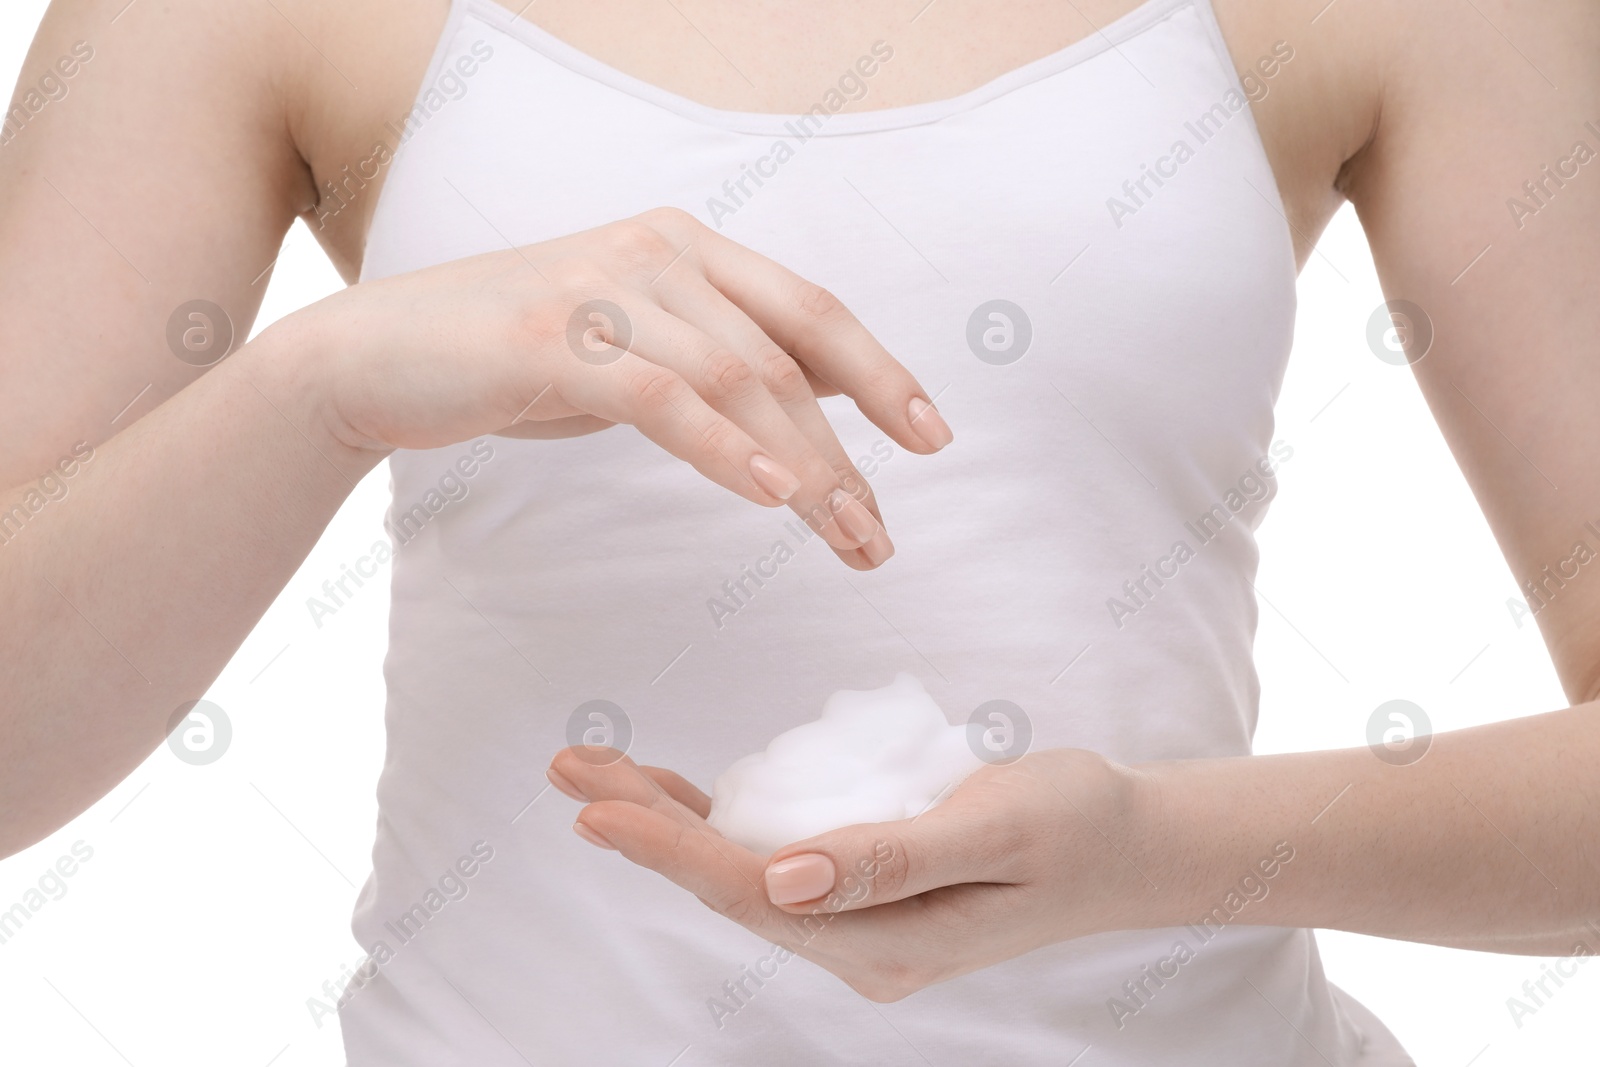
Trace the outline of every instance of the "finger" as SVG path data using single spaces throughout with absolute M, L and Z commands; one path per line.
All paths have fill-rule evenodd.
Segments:
M 699 897 L 711 908 L 761 934 L 775 932 L 774 924 L 787 924 L 787 917 L 768 902 L 760 880 L 763 858 L 729 841 L 707 824 L 694 807 L 674 799 L 661 783 L 624 756 L 608 763 L 595 763 L 593 750 L 568 749 L 561 751 L 552 762 L 552 774 L 562 776 L 593 801 L 580 812 L 576 824 L 631 861 L 655 871 Z
M 648 807 L 669 806 L 677 800 L 653 775 L 649 775 L 629 757 L 615 749 L 593 746 L 573 746 L 561 750 L 553 758 L 548 772 L 551 780 L 570 796 L 585 802 L 617 800 Z M 672 774 L 657 768 L 649 768 L 663 774 Z
M 609 422 L 630 424 L 668 453 L 688 463 L 708 479 L 760 505 L 777 507 L 794 494 L 800 479 L 777 461 L 745 431 L 707 404 L 683 378 L 656 361 L 630 351 L 612 350 L 616 354 L 601 366 L 574 359 L 559 371 L 559 390 L 564 401 Z M 644 351 L 654 349 L 637 337 L 632 347 Z
M 831 383 L 823 379 L 803 364 L 801 364 L 801 368 L 814 395 L 819 398 L 823 398 L 840 395 L 840 390 Z
M 579 817 L 579 823 L 600 836 L 628 860 L 656 872 L 691 893 L 715 911 L 768 939 L 783 936 L 791 922 L 787 914 L 771 905 L 761 887 L 762 858 L 714 833 L 697 818 L 679 819 L 626 802 L 604 801 L 586 807 Z
M 777 444 L 747 423 L 741 422 L 761 442 L 773 448 L 778 459 L 800 474 L 810 492 L 803 491 L 788 503 L 817 530 L 828 517 L 813 508 L 840 487 L 869 512 L 879 527 L 861 547 L 868 565 L 881 565 L 893 552 L 893 544 L 882 530 L 882 518 L 869 484 L 856 468 L 821 409 L 804 369 L 754 323 L 744 312 L 700 275 L 686 271 L 658 289 L 663 309 L 706 335 L 712 342 L 742 359 L 754 372 L 758 381 L 799 434 L 782 433 L 785 444 Z M 856 511 L 857 529 L 870 530 L 865 517 Z M 802 443 L 808 446 L 796 454 L 784 450 Z M 700 355 L 701 360 L 715 356 L 715 352 Z M 843 546 L 829 542 L 843 555 Z
M 857 469 L 834 437 L 833 446 L 825 451 L 844 494 L 877 522 L 878 526 L 869 539 L 851 553 L 830 544 L 838 556 L 858 569 L 871 569 L 881 565 L 894 555 L 895 548 L 885 528 L 877 499 L 870 485 Z M 824 432 L 832 439 L 833 433 L 831 425 L 813 399 L 808 404 L 796 406 L 791 415 L 797 427 L 813 439 Z M 802 516 L 814 531 L 823 517 L 817 513 Z M 831 509 L 837 509 L 842 502 L 837 496 L 826 501 Z
M 653 766 L 641 765 L 639 769 L 642 773 L 650 778 L 658 785 L 674 800 L 690 810 L 703 819 L 709 817 L 711 798 L 682 776 L 670 770 Z
M 762 883 L 763 858 L 728 840 L 705 822 L 699 807 L 709 813 L 709 798 L 668 770 L 640 767 L 619 752 L 586 748 L 566 748 L 551 761 L 551 779 L 569 793 L 591 802 L 576 819 L 586 839 L 590 833 L 631 861 L 655 871 L 694 894 L 715 911 L 767 937 L 781 937 L 789 926 L 788 916 L 770 903 Z M 675 780 L 672 792 L 657 778 L 658 774 Z M 679 788 L 691 792 L 682 801 L 672 795 Z
M 937 808 L 912 820 L 850 826 L 783 847 L 770 857 L 764 873 L 770 901 L 789 912 L 807 912 L 817 899 L 833 896 L 844 902 L 840 910 L 857 910 L 904 899 L 944 887 L 976 882 L 1008 882 L 1002 870 L 993 862 L 992 831 L 982 820 L 959 813 L 936 818 Z
M 542 421 L 522 420 L 495 431 L 495 435 L 509 438 L 550 440 L 587 435 L 612 427 L 615 423 L 590 415 L 577 415 Z
M 920 454 L 934 453 L 952 441 L 953 435 L 917 379 L 879 343 L 860 321 L 831 293 L 776 263 L 703 226 L 695 239 L 707 279 L 740 307 L 773 339 L 803 364 L 854 400 L 865 416 L 903 447 Z
M 633 352 L 681 377 L 710 408 L 743 430 L 783 467 L 799 476 L 799 487 L 786 502 L 835 549 L 844 550 L 871 545 L 882 527 L 876 515 L 857 496 L 865 494 L 865 483 L 854 470 L 802 381 L 789 383 L 787 391 L 804 390 L 813 410 L 794 409 L 812 429 L 809 437 L 767 387 L 761 375 L 740 354 L 696 326 L 658 307 L 643 302 L 629 313 L 634 319 Z M 832 439 L 832 450 L 849 473 L 843 476 L 814 445 L 820 438 Z
M 662 768 L 641 766 L 617 750 L 588 746 L 576 746 L 561 750 L 553 759 L 548 774 L 552 783 L 568 795 L 583 802 L 622 801 L 673 815 L 678 809 L 703 821 L 709 814 L 712 799 L 675 772 Z

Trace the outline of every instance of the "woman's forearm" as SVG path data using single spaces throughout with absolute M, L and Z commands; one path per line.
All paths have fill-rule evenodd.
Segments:
M 352 487 L 382 456 L 341 445 L 324 430 L 314 339 L 288 322 L 267 331 L 191 386 L 94 451 L 68 482 L 66 495 L 32 511 L 25 487 L 0 495 L 0 513 L 12 516 L 0 554 L 0 642 L 0 856 L 15 853 L 63 825 L 110 789 L 162 742 L 169 719 L 180 705 L 201 697 L 307 554 Z
M 1399 766 L 1366 749 L 1146 764 L 1137 769 L 1148 776 L 1152 834 L 1136 848 L 1162 922 L 1294 926 L 1338 929 L 1483 950 L 1536 954 L 1571 954 L 1579 941 L 1600 948 L 1600 705 L 1586 704 L 1564 710 L 1433 736 L 1421 760 Z
M 295 570 L 357 480 L 394 448 L 435 449 L 496 432 L 538 438 L 625 422 L 715 483 L 759 506 L 790 506 L 850 567 L 870 571 L 894 554 L 868 485 L 854 470 L 790 350 L 847 396 L 901 448 L 930 455 L 952 439 L 925 390 L 849 312 L 814 295 L 822 290 L 675 209 L 664 208 L 535 245 L 480 255 L 351 287 L 286 319 L 108 444 L 74 481 L 68 498 L 39 509 L 12 543 L 0 545 L 0 598 L 12 608 L 0 628 L 0 857 L 24 847 L 84 810 L 158 745 L 176 708 L 200 697 Z M 575 336 L 572 324 L 606 318 L 600 304 L 628 330 L 629 345 L 616 348 L 598 325 Z M 662 279 L 690 245 L 697 251 L 667 282 Z M 735 354 L 717 336 L 744 338 Z

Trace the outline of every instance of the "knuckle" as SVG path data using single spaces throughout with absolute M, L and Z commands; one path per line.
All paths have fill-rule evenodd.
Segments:
M 625 262 L 632 264 L 657 264 L 665 257 L 672 256 L 672 245 L 660 231 L 638 218 L 617 221 L 603 230 L 605 245 L 610 253 Z
M 895 854 L 891 859 L 880 864 L 872 880 L 872 895 L 881 899 L 898 897 L 910 882 L 910 862 L 904 847 L 895 848 Z
M 646 368 L 629 377 L 624 386 L 628 399 L 634 410 L 648 411 L 672 407 L 677 400 L 681 385 L 677 376 L 663 369 L 652 369 Z
M 894 367 L 873 360 L 860 370 L 858 381 L 861 396 L 873 398 L 888 398 L 906 389 L 901 377 Z
M 545 275 L 566 297 L 576 303 L 614 288 L 612 281 L 596 264 L 587 260 L 574 258 L 562 260 L 545 268 Z
M 869 484 L 856 468 L 847 462 L 843 465 L 833 469 L 844 490 L 864 505 L 871 506 L 876 499 Z
M 650 783 L 651 787 L 648 807 L 672 819 L 674 824 L 673 848 L 677 849 L 682 847 L 686 830 L 675 803 L 667 791 L 651 778 Z
M 813 282 L 802 281 L 797 288 L 794 298 L 796 306 L 807 316 L 826 325 L 837 323 L 849 317 L 849 313 L 841 301 L 829 290 Z
M 770 393 L 779 400 L 785 402 L 810 399 L 812 394 L 808 380 L 798 362 L 775 344 L 764 350 L 760 358 L 760 373 L 762 381 Z
M 706 358 L 699 377 L 700 393 L 714 406 L 738 402 L 748 397 L 757 386 L 756 373 L 741 359 L 728 351 L 716 351 Z
M 533 351 L 543 351 L 556 346 L 565 346 L 570 312 L 563 302 L 554 300 L 538 300 L 522 311 L 517 322 L 517 334 L 520 341 Z
M 699 220 L 689 212 L 680 208 L 664 205 L 646 211 L 637 216 L 639 220 L 652 227 L 662 231 L 677 233 L 684 233 L 700 226 Z
M 729 422 L 719 419 L 706 429 L 703 435 L 707 448 L 706 455 L 727 457 L 738 453 L 744 444 L 741 433 Z
M 684 836 L 687 830 L 680 824 L 675 824 L 671 838 L 662 843 L 663 855 L 675 860 L 682 854 L 684 847 Z
M 750 927 L 757 925 L 765 918 L 765 909 L 753 898 L 747 895 L 738 895 L 723 901 L 717 910 L 728 919 L 743 926 Z

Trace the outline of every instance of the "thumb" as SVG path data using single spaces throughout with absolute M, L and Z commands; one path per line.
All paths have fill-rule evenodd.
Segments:
M 980 830 L 973 822 L 934 810 L 910 820 L 855 825 L 826 833 L 781 848 L 770 857 L 764 873 L 767 895 L 773 904 L 791 913 L 857 910 L 914 896 L 941 887 L 963 883 L 998 880 L 987 875 L 982 857 L 989 852 L 972 836 Z

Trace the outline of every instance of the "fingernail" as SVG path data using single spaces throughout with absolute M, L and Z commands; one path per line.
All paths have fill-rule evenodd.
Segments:
M 752 478 L 762 490 L 781 500 L 788 500 L 801 486 L 800 479 L 790 471 L 765 455 L 757 454 L 750 461 Z
M 910 401 L 908 412 L 912 428 L 924 442 L 934 449 L 941 449 L 953 441 L 953 432 L 937 410 L 927 400 L 917 397 Z
M 836 874 L 834 864 L 828 857 L 818 854 L 802 854 L 770 865 L 765 872 L 768 895 L 772 903 L 781 905 L 798 903 L 822 897 L 832 889 Z
M 835 489 L 829 498 L 829 507 L 834 516 L 841 531 L 847 536 L 860 544 L 867 542 L 881 527 L 877 520 L 867 508 L 852 496 L 842 489 Z
M 612 844 L 602 835 L 580 822 L 575 822 L 572 827 L 578 835 L 590 843 L 604 849 L 616 851 L 616 847 Z
M 589 804 L 590 799 L 564 775 L 553 767 L 546 771 L 548 780 L 559 790 L 573 799 Z
M 895 549 L 885 530 L 880 527 L 879 531 L 860 549 L 873 566 L 880 566 L 888 559 L 893 556 Z

